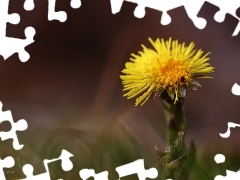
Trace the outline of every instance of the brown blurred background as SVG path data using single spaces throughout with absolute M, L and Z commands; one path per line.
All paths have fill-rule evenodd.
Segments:
M 128 61 L 131 53 L 137 53 L 141 48 L 140 44 L 144 44 L 149 47 L 148 37 L 169 39 L 167 38 L 172 37 L 188 44 L 192 41 L 196 43 L 196 48 L 201 48 L 206 52 L 210 52 L 210 62 L 215 68 L 212 79 L 199 79 L 202 86 L 198 91 L 189 91 L 185 103 L 185 107 L 187 119 L 187 128 L 186 141 L 194 140 L 198 148 L 210 149 L 214 146 L 218 148 L 217 154 L 225 150 L 237 152 L 240 150 L 240 144 L 238 140 L 240 133 L 240 128 L 233 129 L 230 139 L 222 139 L 218 134 L 226 132 L 228 122 L 240 123 L 240 97 L 234 96 L 231 92 L 232 85 L 236 82 L 240 85 L 240 41 L 240 34 L 236 37 L 231 36 L 238 22 L 234 17 L 228 16 L 222 24 L 214 21 L 213 16 L 218 8 L 207 4 L 200 12 L 201 17 L 205 17 L 208 23 L 205 29 L 201 30 L 197 29 L 187 15 L 183 7 L 168 12 L 172 19 L 170 25 L 164 26 L 160 24 L 161 13 L 147 8 L 145 17 L 141 19 L 135 18 L 133 14 L 136 5 L 125 1 L 119 14 L 111 14 L 110 0 L 82 0 L 82 6 L 78 9 L 71 9 L 69 0 L 56 2 L 56 10 L 67 11 L 67 21 L 63 23 L 56 21 L 47 21 L 48 0 L 35 1 L 35 10 L 28 12 L 23 9 L 24 0 L 10 1 L 9 13 L 19 13 L 21 20 L 18 25 L 7 24 L 7 36 L 11 37 L 24 38 L 24 29 L 28 26 L 32 26 L 36 29 L 35 42 L 25 48 L 30 54 L 30 60 L 25 63 L 20 62 L 16 53 L 6 60 L 0 59 L 0 101 L 2 101 L 4 110 L 11 110 L 15 121 L 22 118 L 27 120 L 29 127 L 25 132 L 18 132 L 21 141 L 21 134 L 36 136 L 36 142 L 42 138 L 34 132 L 52 127 L 61 122 L 67 125 L 73 121 L 76 125 L 74 126 L 89 127 L 92 122 L 95 128 L 109 125 L 109 123 L 124 122 L 139 139 L 144 144 L 154 151 L 154 145 L 164 148 L 164 140 L 158 135 L 164 135 L 165 129 L 164 116 L 161 103 L 157 100 L 151 100 L 141 107 L 134 107 L 134 101 L 123 98 L 122 85 L 119 77 L 126 61 Z M 7 131 L 11 126 L 5 122 L 1 124 L 1 129 Z

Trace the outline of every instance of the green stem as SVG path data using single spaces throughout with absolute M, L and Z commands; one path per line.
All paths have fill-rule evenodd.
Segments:
M 162 165 L 163 175 L 164 173 L 165 178 L 170 178 L 174 180 L 178 180 L 180 177 L 182 170 L 183 163 L 184 163 L 186 159 L 186 156 L 183 152 L 184 145 L 183 144 L 184 140 L 184 136 L 186 125 L 185 116 L 183 106 L 183 99 L 179 99 L 174 105 L 174 101 L 169 97 L 167 93 L 163 93 L 161 96 L 161 100 L 163 105 L 166 118 L 167 126 L 167 141 L 166 154 L 162 157 L 158 157 L 161 159 Z

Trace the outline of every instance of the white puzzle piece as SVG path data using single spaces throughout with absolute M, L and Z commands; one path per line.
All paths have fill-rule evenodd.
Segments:
M 133 174 L 137 174 L 139 180 L 146 180 L 146 178 L 154 179 L 155 178 L 158 176 L 158 170 L 157 172 L 156 168 L 151 168 L 147 170 L 145 169 L 144 164 L 144 160 L 142 159 L 140 159 L 128 164 L 126 164 L 124 165 L 116 168 L 117 173 L 118 171 L 119 176 L 119 180 L 123 177 L 128 176 Z
M 46 171 L 47 172 L 36 175 L 33 175 L 34 168 L 33 167 L 31 164 L 25 164 L 22 169 L 24 174 L 26 175 L 26 178 L 20 180 L 51 180 L 50 178 L 50 174 L 48 166 L 48 164 L 52 163 L 56 161 L 61 160 L 61 165 L 63 170 L 65 171 L 69 171 L 73 168 L 73 164 L 71 160 L 70 159 L 73 155 L 69 152 L 68 151 L 63 149 L 60 156 L 59 157 L 54 159 L 46 160 L 43 161 Z
M 240 1 L 231 1 L 231 2 L 224 0 L 207 0 L 209 1 L 203 0 L 194 0 L 196 1 L 188 0 L 167 0 L 169 1 L 163 0 L 110 0 L 113 15 L 114 14 L 119 13 L 121 9 L 124 2 L 124 1 L 133 3 L 137 4 L 137 6 L 134 11 L 134 13 L 135 17 L 139 18 L 143 18 L 145 15 L 145 9 L 146 7 L 154 10 L 161 11 L 162 13 L 161 21 L 160 21 L 162 25 L 166 25 L 170 24 L 171 20 L 171 18 L 167 12 L 171 10 L 180 7 L 184 7 L 188 16 L 193 22 L 193 23 L 197 28 L 201 29 L 205 28 L 205 27 L 207 23 L 206 19 L 199 17 L 198 18 L 198 13 L 202 7 L 205 2 L 208 2 L 214 5 L 219 7 L 220 9 L 215 15 L 214 17 L 215 21 L 219 22 L 223 22 L 226 14 L 230 14 L 234 17 L 240 21 L 240 17 L 236 16 L 236 11 L 240 6 Z M 240 24 L 239 22 L 233 33 L 233 37 L 237 35 L 240 29 Z
M 28 125 L 26 121 L 27 120 L 22 119 L 16 122 L 14 122 L 12 116 L 11 111 L 2 111 L 2 102 L 0 102 L 0 123 L 5 122 L 3 121 L 8 121 L 11 125 L 11 130 L 7 132 L 0 132 L 0 137 L 2 141 L 9 139 L 12 139 L 13 141 L 13 147 L 15 150 L 19 150 L 23 148 L 23 145 L 20 145 L 19 142 L 16 132 L 19 131 L 25 131 L 27 129 Z
M 13 167 L 15 163 L 14 159 L 10 156 L 7 157 L 3 159 L 0 158 L 0 180 L 6 180 L 5 174 L 3 168 L 9 168 Z
M 18 53 L 19 58 L 21 62 L 26 62 L 30 57 L 29 53 L 25 52 L 25 47 L 34 42 L 33 38 L 35 34 L 35 29 L 32 27 L 28 27 L 25 29 L 25 33 L 26 39 L 21 39 L 9 37 L 6 37 L 6 27 L 7 23 L 16 24 L 20 23 L 20 17 L 19 15 L 15 13 L 11 14 L 8 14 L 9 0 L 1 0 L 0 3 L 0 51 L 0 55 L 2 55 L 4 59 L 5 60 L 15 53 Z

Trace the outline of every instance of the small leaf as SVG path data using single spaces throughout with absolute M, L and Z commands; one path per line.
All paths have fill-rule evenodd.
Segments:
M 158 157 L 162 157 L 167 155 L 171 153 L 167 151 L 163 151 L 159 150 L 155 145 L 156 153 L 156 154 Z
M 203 87 L 200 85 L 201 84 L 196 81 L 193 80 L 189 82 L 189 88 L 192 88 L 193 90 L 197 90 L 198 87 Z
M 185 85 L 183 85 L 179 87 L 179 93 L 182 98 L 184 98 L 186 95 L 186 91 L 187 93 L 186 89 L 187 89 Z
M 177 142 L 177 146 L 180 147 L 182 146 L 183 138 L 184 140 L 185 131 L 179 131 L 178 134 Z
M 160 96 L 164 91 L 165 89 L 161 87 L 159 89 L 158 87 L 155 91 L 154 98 L 155 99 L 159 97 L 160 97 Z
M 171 91 L 167 91 L 168 94 L 171 99 L 174 100 L 174 93 Z
M 169 169 L 172 169 L 181 168 L 187 158 L 187 156 L 185 153 L 183 156 L 177 159 L 172 161 L 167 165 Z

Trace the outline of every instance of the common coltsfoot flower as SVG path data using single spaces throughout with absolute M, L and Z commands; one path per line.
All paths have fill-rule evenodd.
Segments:
M 136 100 L 135 106 L 140 104 L 143 105 L 153 94 L 155 98 L 160 96 L 165 90 L 171 98 L 176 103 L 179 97 L 183 99 L 186 95 L 187 88 L 191 88 L 195 89 L 201 86 L 199 83 L 193 80 L 196 77 L 209 78 L 208 74 L 213 72 L 214 68 L 208 63 L 209 59 L 208 57 L 209 53 L 205 54 L 203 52 L 200 48 L 199 50 L 194 49 L 195 44 L 193 42 L 186 46 L 185 43 L 179 43 L 178 40 L 173 40 L 170 38 L 166 41 L 158 39 L 154 42 L 150 37 L 149 40 L 153 47 L 153 49 L 145 47 L 146 46 L 142 45 L 143 50 L 137 55 L 136 54 L 132 54 L 131 62 L 127 62 L 125 65 L 125 69 L 121 70 L 124 75 L 119 76 L 122 80 L 123 85 L 124 89 L 122 90 L 129 91 L 123 95 L 129 99 L 134 97 L 139 96 Z

